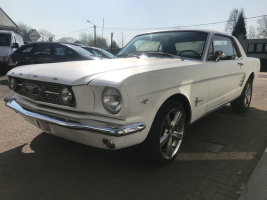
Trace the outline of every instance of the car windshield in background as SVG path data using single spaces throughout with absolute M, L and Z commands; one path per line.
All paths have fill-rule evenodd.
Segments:
M 201 59 L 204 49 L 208 34 L 203 32 L 193 31 L 175 31 L 173 32 L 165 32 L 142 35 L 136 37 L 117 55 L 118 57 L 123 56 L 132 56 L 136 55 L 141 56 L 139 55 L 154 56 L 167 56 L 167 54 L 171 54 L 171 55 L 184 57 L 196 59 Z
M 82 48 L 78 46 L 71 45 L 67 45 L 74 50 L 82 56 L 94 56 L 94 55 Z
M 10 34 L 0 34 L 0 46 L 10 46 L 11 36 Z
M 112 58 L 116 57 L 114 55 L 103 49 L 102 48 L 102 53 L 105 53 L 108 57 Z

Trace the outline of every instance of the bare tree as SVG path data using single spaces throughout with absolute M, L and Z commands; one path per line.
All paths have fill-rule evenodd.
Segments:
M 59 39 L 56 41 L 60 42 L 73 43 L 78 40 L 72 37 L 63 37 Z
M 92 35 L 88 33 L 88 34 L 84 32 L 82 32 L 79 37 L 79 42 L 84 45 L 88 45 L 89 41 L 93 39 Z
M 97 35 L 96 40 L 97 47 L 105 49 L 108 47 L 108 43 L 106 38 L 103 38 L 99 36 L 98 37 Z M 88 46 L 94 46 L 94 39 L 93 39 L 88 42 Z
M 42 41 L 42 42 L 51 40 L 52 39 L 53 41 L 54 35 L 55 34 L 53 34 L 47 30 L 45 29 L 39 29 L 38 31 L 41 36 L 40 40 Z
M 260 38 L 267 38 L 267 16 L 264 16 L 257 21 L 258 23 L 258 33 Z
M 254 26 L 250 26 L 248 31 L 247 38 L 250 39 L 257 39 L 258 37 L 257 31 L 255 27 Z
M 19 28 L 24 41 L 28 41 L 29 39 L 28 38 L 28 34 L 32 28 L 30 27 L 32 26 L 29 26 L 22 22 L 18 22 L 17 24 Z
M 123 48 L 125 44 L 125 39 L 123 31 L 121 34 L 121 37 L 118 38 L 117 41 L 121 47 L 122 48 Z
M 225 32 L 229 34 L 232 34 L 233 31 L 238 19 L 238 10 L 239 9 L 235 8 L 231 11 L 228 21 L 225 26 Z

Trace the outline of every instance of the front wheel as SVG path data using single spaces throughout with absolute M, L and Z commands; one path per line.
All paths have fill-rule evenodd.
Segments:
M 173 100 L 169 100 L 165 102 L 159 110 L 153 122 L 149 133 L 145 141 L 141 145 L 141 154 L 156 164 L 161 165 L 165 165 L 169 163 L 174 160 L 177 155 L 179 149 L 186 129 L 186 117 L 184 109 L 182 105 L 177 101 Z
M 245 113 L 248 109 L 250 105 L 252 96 L 252 82 L 251 78 L 249 78 L 246 83 L 242 92 L 239 98 L 238 98 L 232 102 L 231 103 L 231 108 L 234 112 L 239 113 Z

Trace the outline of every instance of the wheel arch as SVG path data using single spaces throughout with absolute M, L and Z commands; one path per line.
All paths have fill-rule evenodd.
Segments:
M 254 82 L 255 74 L 256 73 L 252 72 L 249 77 L 250 79 L 251 77 L 252 83 Z
M 171 96 L 164 101 L 162 105 L 167 101 L 171 99 L 175 100 L 181 103 L 184 108 L 184 109 L 186 113 L 186 123 L 188 124 L 190 123 L 192 114 L 191 105 L 187 97 L 184 95 L 180 93 L 176 94 L 175 94 Z

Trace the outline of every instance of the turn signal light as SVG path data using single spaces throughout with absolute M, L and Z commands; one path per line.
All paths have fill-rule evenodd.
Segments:
M 115 144 L 110 140 L 105 138 L 103 140 L 103 144 L 107 147 L 111 149 L 114 149 L 115 148 Z

